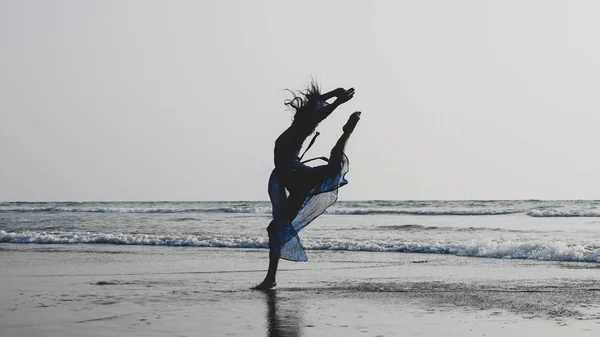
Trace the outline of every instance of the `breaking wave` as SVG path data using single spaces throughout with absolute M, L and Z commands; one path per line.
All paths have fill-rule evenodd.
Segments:
M 327 210 L 326 214 L 335 215 L 402 215 L 425 216 L 496 216 L 518 214 L 537 218 L 550 217 L 600 217 L 600 201 L 550 201 L 546 202 L 536 201 L 452 201 L 429 201 L 425 202 L 409 201 L 357 201 L 355 202 L 340 202 Z M 192 214 L 197 213 L 248 214 L 271 215 L 271 206 L 269 202 L 251 202 L 237 201 L 235 202 L 83 202 L 41 202 L 37 203 L 15 202 L 0 202 L 0 213 L 123 213 L 162 214 L 185 213 Z
M 72 212 L 95 213 L 271 213 L 271 207 L 225 207 L 207 208 L 189 207 L 191 208 L 181 207 L 160 208 L 154 207 L 62 207 L 58 206 L 50 207 L 0 207 L 0 212 Z
M 526 230 L 509 229 L 490 227 L 471 227 L 473 226 L 465 227 L 441 226 L 424 225 L 414 224 L 404 224 L 402 225 L 383 225 L 375 226 L 374 229 L 377 230 L 403 231 L 408 232 L 431 231 L 449 232 L 447 231 L 455 232 L 476 232 L 480 231 L 489 232 L 503 232 L 526 233 L 533 233 L 537 232 L 541 233 L 545 233 L 545 231 Z
M 526 214 L 532 217 L 600 217 L 600 210 L 585 210 L 563 209 L 565 210 L 557 209 L 535 209 L 527 212 Z
M 587 246 L 579 244 L 572 245 L 562 242 L 545 242 L 541 241 L 531 242 L 500 241 L 442 242 L 426 242 L 391 240 L 304 239 L 303 246 L 309 250 L 330 250 L 353 251 L 443 254 L 472 257 L 561 261 L 584 262 L 600 262 L 600 248 Z M 167 246 L 216 247 L 239 248 L 267 248 L 268 244 L 265 237 L 249 237 L 245 236 L 235 237 L 214 236 L 208 237 L 181 234 L 177 235 L 157 235 L 114 233 L 66 232 L 35 232 L 31 231 L 15 232 L 8 232 L 0 230 L 0 242 L 13 243 L 60 244 L 99 244 Z
M 70 232 L 35 232 L 31 231 L 15 232 L 7 232 L 0 229 L 0 242 L 17 243 L 54 244 L 102 244 L 125 245 L 178 246 L 213 247 L 246 248 L 263 248 L 267 247 L 267 242 L 262 238 L 248 238 L 244 237 L 238 238 L 216 237 L 201 237 L 193 235 L 162 235 L 140 234 L 112 233 Z
M 493 215 L 501 215 L 512 214 L 521 212 L 520 210 L 502 209 L 379 209 L 373 208 L 371 209 L 336 209 L 328 210 L 325 214 L 348 215 L 359 215 L 382 214 L 414 215 L 453 216 L 470 216 Z
M 71 212 L 94 213 L 154 213 L 158 214 L 181 213 L 216 213 L 271 214 L 271 207 L 251 207 L 243 206 L 221 207 L 208 208 L 198 207 L 71 207 L 57 206 L 41 207 L 11 206 L 0 207 L 0 212 Z M 480 215 L 499 215 L 519 213 L 519 210 L 505 209 L 415 209 L 371 208 L 331 208 L 325 213 L 335 215 L 379 215 L 386 214 L 409 215 L 431 215 L 436 216 L 451 215 L 461 216 Z

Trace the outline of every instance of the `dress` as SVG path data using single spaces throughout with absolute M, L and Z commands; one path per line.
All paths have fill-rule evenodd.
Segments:
M 303 143 L 316 127 L 328 114 L 321 109 L 327 105 L 323 102 L 317 102 L 317 107 L 311 115 L 302 119 L 296 118 L 290 127 L 282 133 L 275 143 L 275 167 L 269 179 L 268 189 L 273 209 L 273 220 L 268 227 L 269 237 L 269 245 L 272 253 L 279 255 L 284 259 L 294 261 L 307 261 L 307 257 L 297 233 L 320 215 L 330 206 L 337 201 L 338 188 L 348 183 L 344 177 L 349 169 L 349 162 L 347 156 L 341 151 L 332 150 L 330 159 L 320 158 L 328 161 L 326 165 L 311 167 L 302 162 L 298 155 Z

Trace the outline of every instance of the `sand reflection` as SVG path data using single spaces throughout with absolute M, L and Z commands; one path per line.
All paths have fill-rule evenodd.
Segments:
M 278 295 L 276 290 L 265 291 L 265 295 L 267 306 L 266 319 L 267 337 L 285 337 L 283 336 L 297 337 L 302 336 L 302 309 L 300 301 L 294 299 L 289 297 Z

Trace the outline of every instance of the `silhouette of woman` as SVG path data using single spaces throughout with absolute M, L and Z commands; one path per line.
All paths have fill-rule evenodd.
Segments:
M 347 142 L 360 118 L 360 111 L 354 112 L 343 127 L 343 133 L 331 151 L 330 158 L 315 158 L 303 162 L 299 153 L 306 138 L 314 132 L 319 123 L 329 116 L 338 106 L 350 100 L 355 92 L 353 88 L 347 89 L 339 88 L 321 95 L 318 85 L 313 81 L 304 92 L 293 93 L 293 98 L 285 101 L 285 105 L 295 109 L 294 119 L 290 127 L 281 134 L 275 142 L 274 157 L 275 167 L 269 179 L 269 194 L 273 208 L 273 219 L 267 228 L 269 239 L 269 267 L 265 280 L 253 289 L 270 289 L 276 287 L 276 273 L 280 258 L 293 261 L 306 261 L 307 257 L 301 245 L 297 233 L 323 212 L 337 200 L 337 189 L 347 183 L 344 177 L 348 170 L 348 159 L 344 153 Z M 321 159 L 327 161 L 326 165 L 311 167 L 304 164 L 315 159 Z M 308 150 L 320 133 L 317 132 L 304 153 Z M 335 97 L 335 101 L 329 105 L 326 101 Z

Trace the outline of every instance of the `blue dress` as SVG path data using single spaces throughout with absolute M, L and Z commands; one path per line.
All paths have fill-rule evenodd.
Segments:
M 321 112 L 320 108 L 327 105 L 323 102 L 318 102 L 317 107 L 311 115 L 302 119 L 295 119 L 291 126 L 277 139 L 275 147 L 275 168 L 272 172 L 269 180 L 268 189 L 271 202 L 273 220 L 268 227 L 270 251 L 284 259 L 294 261 L 307 261 L 307 257 L 297 233 L 309 224 L 337 201 L 339 187 L 348 183 L 344 176 L 349 171 L 349 162 L 347 157 L 343 152 L 332 150 L 330 158 L 319 158 L 327 161 L 326 165 L 311 167 L 302 162 L 298 155 L 303 143 L 316 127 L 327 115 Z

